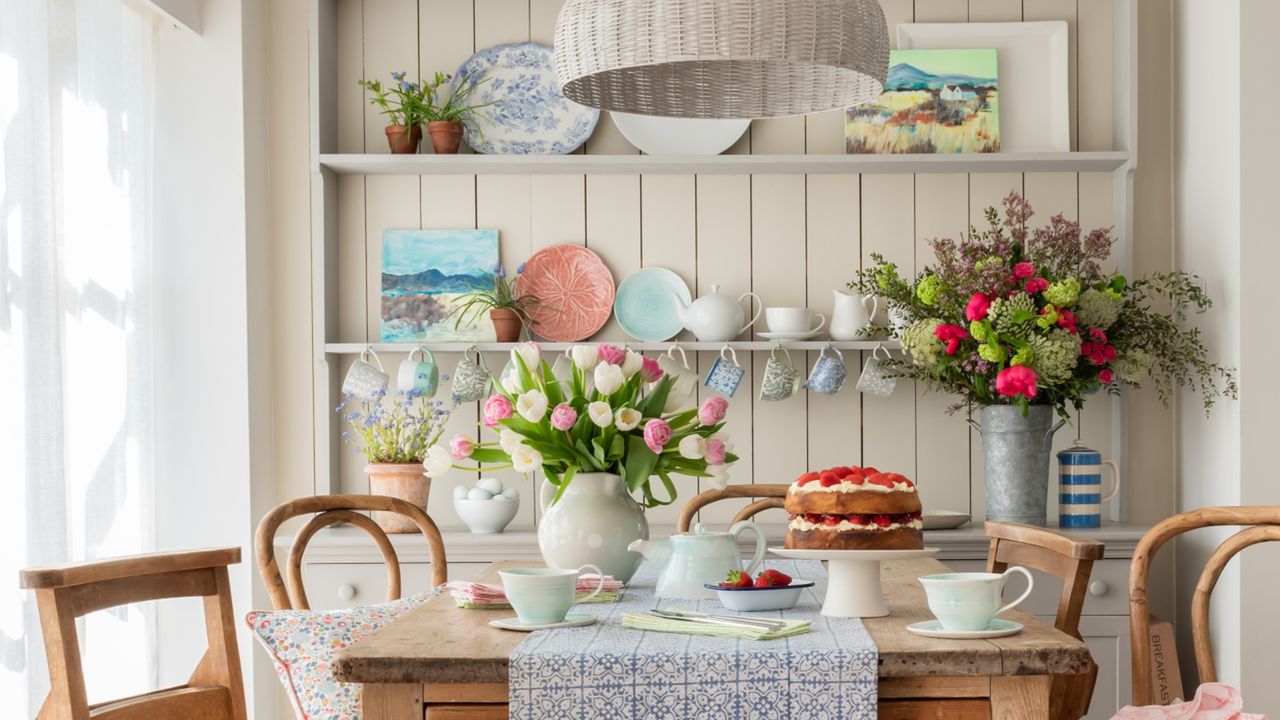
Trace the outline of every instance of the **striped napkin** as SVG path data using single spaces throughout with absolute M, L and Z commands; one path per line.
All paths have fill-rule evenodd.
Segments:
M 754 640 L 770 640 L 784 638 L 811 632 L 811 619 L 780 619 L 787 624 L 781 629 L 772 631 L 762 628 L 758 629 L 720 625 L 663 618 L 645 613 L 623 613 L 622 618 L 622 626 L 640 630 Z
M 492 585 L 467 581 L 451 581 L 445 585 L 454 599 L 457 607 L 471 609 L 511 609 L 501 585 Z M 622 583 L 611 576 L 605 576 L 603 589 L 598 595 L 584 602 L 593 603 L 619 602 Z M 600 576 L 589 574 L 579 576 L 576 589 L 577 602 L 583 602 L 583 598 L 596 589 L 600 582 Z

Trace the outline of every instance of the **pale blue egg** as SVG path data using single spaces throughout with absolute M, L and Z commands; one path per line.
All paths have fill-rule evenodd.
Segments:
M 517 488 L 506 488 L 502 491 L 501 496 L 502 498 L 512 500 L 519 500 L 519 494 Z
M 483 489 L 493 495 L 497 495 L 503 493 L 504 489 L 503 483 L 499 480 L 495 478 L 482 478 L 476 482 L 476 487 Z
M 467 498 L 468 494 L 468 488 L 464 485 L 458 485 L 454 487 L 453 492 L 454 497 L 458 499 L 463 499 Z
M 483 488 L 477 487 L 471 489 L 467 494 L 467 498 L 473 500 L 488 500 L 492 499 L 492 494 Z

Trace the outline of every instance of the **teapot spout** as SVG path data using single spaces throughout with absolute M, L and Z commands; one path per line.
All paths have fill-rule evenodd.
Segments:
M 663 563 L 669 554 L 669 549 L 667 541 L 655 541 L 642 539 L 638 539 L 630 543 L 627 548 L 629 551 L 636 552 L 640 554 L 647 559 L 659 564 Z
M 678 294 L 673 292 L 671 296 L 673 300 L 674 308 L 677 317 L 683 324 L 687 321 L 690 304 L 685 302 L 683 298 Z

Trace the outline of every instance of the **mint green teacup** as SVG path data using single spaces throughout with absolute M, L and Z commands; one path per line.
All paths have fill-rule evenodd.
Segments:
M 521 623 L 528 625 L 554 624 L 564 621 L 569 609 L 574 605 L 578 578 L 585 570 L 589 570 L 601 578 L 596 589 L 581 600 L 587 600 L 598 594 L 604 587 L 605 579 L 599 568 L 588 564 L 577 569 L 521 568 L 499 571 L 507 599 L 517 614 Z
M 1014 566 L 1007 569 L 1004 574 L 992 573 L 968 572 L 948 573 L 919 577 L 926 592 L 929 608 L 946 631 L 986 631 L 995 617 L 1015 607 L 1028 597 L 1033 587 L 1033 579 L 1031 573 L 1023 567 Z M 1007 576 L 1015 571 L 1026 575 L 1028 587 L 1014 602 L 1001 607 L 1002 593 Z

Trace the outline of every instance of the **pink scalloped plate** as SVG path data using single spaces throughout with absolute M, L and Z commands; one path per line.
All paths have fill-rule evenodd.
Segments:
M 559 244 L 536 252 L 527 262 L 518 284 L 519 295 L 537 297 L 538 304 L 531 313 L 532 329 L 539 336 L 551 342 L 576 342 L 590 337 L 602 328 L 609 318 L 615 296 L 615 284 L 610 272 L 598 255 L 583 246 L 571 244 Z

